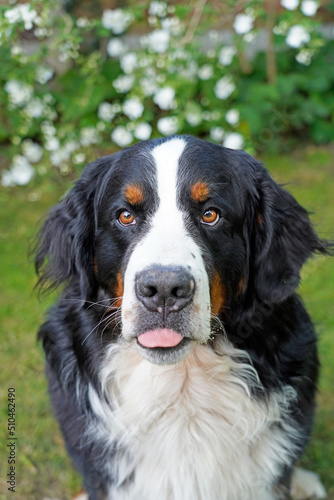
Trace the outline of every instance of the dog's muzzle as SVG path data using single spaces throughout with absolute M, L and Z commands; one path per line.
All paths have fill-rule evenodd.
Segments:
M 195 292 L 195 281 L 193 277 L 187 270 L 182 267 L 167 267 L 157 266 L 142 271 L 136 275 L 135 282 L 135 292 L 138 299 L 145 307 L 149 311 L 154 312 L 158 312 L 166 318 L 168 314 L 175 312 L 179 312 L 192 302 Z

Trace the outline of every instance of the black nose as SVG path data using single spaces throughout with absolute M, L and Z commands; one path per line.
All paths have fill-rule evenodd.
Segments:
M 147 310 L 166 314 L 179 311 L 191 302 L 195 291 L 195 281 L 191 274 L 182 267 L 155 267 L 142 271 L 136 275 L 135 289 L 137 297 L 145 306 Z

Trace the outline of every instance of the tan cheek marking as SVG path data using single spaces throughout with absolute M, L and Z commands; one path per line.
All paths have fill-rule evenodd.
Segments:
M 144 193 L 142 187 L 137 184 L 132 184 L 128 186 L 127 187 L 125 191 L 125 196 L 128 202 L 132 205 L 134 205 L 142 203 L 144 199 Z
M 93 268 L 95 276 L 97 277 L 98 275 L 98 268 L 97 263 L 95 257 L 93 263 Z
M 121 307 L 122 303 L 123 296 L 124 290 L 123 282 L 121 273 L 119 272 L 118 271 L 115 289 L 115 297 L 117 297 L 117 299 L 113 305 L 113 307 Z
M 237 286 L 237 293 L 240 295 L 245 293 L 246 289 L 246 279 L 245 275 L 243 275 L 239 282 Z
M 191 188 L 191 196 L 194 201 L 198 202 L 202 202 L 206 200 L 207 198 L 209 193 L 209 189 L 208 185 L 204 182 L 198 181 Z
M 226 288 L 224 284 L 223 284 L 219 275 L 217 272 L 215 272 L 211 289 L 211 311 L 214 315 L 218 316 L 224 306 L 226 302 Z
M 257 220 L 258 225 L 262 226 L 263 224 L 263 220 L 260 214 L 257 214 L 256 218 Z

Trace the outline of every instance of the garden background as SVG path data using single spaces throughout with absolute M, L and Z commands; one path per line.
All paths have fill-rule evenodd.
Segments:
M 80 480 L 65 453 L 63 442 L 50 408 L 46 388 L 43 352 L 36 340 L 36 332 L 46 310 L 55 297 L 39 298 L 33 290 L 35 282 L 33 265 L 28 258 L 28 248 L 38 220 L 64 193 L 89 161 L 140 140 L 178 133 L 191 134 L 231 148 L 243 148 L 263 161 L 277 182 L 284 183 L 301 204 L 314 213 L 312 219 L 321 237 L 334 237 L 334 2 L 309 0 L 228 1 L 208 0 L 164 2 L 93 0 L 35 0 L 25 3 L 0 0 L 0 257 L 1 385 L 0 500 L 10 498 L 7 489 L 7 389 L 14 386 L 16 392 L 17 430 L 17 480 L 15 498 L 20 500 L 69 499 L 80 489 Z M 300 292 L 317 326 L 322 369 L 314 436 L 300 465 L 321 474 L 330 499 L 334 499 L 334 314 L 333 302 L 334 261 L 318 256 L 305 266 Z

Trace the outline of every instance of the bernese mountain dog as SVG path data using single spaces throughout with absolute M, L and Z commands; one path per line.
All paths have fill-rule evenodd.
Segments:
M 246 152 L 226 148 L 188 136 L 176 136 L 139 143 L 89 164 L 76 184 L 48 216 L 40 229 L 36 263 L 40 286 L 48 288 L 63 287 L 60 297 L 39 332 L 46 355 L 50 397 L 70 455 L 82 477 L 89 500 L 273 500 L 293 498 L 322 498 L 326 495 L 317 475 L 294 467 L 309 439 L 312 427 L 318 372 L 316 337 L 310 318 L 296 292 L 302 265 L 314 253 L 329 254 L 331 245 L 318 238 L 305 211 L 288 192 L 274 182 L 264 167 Z

